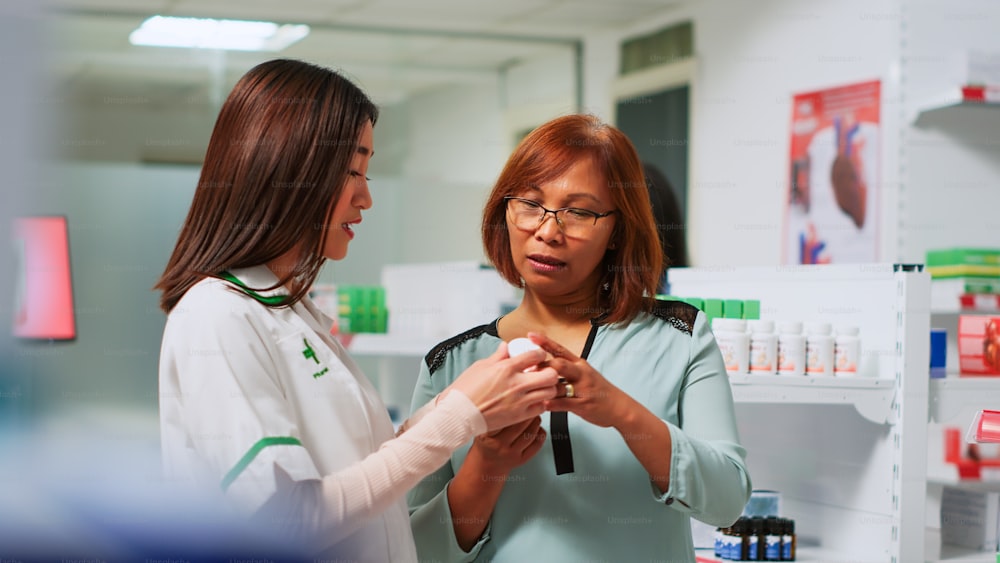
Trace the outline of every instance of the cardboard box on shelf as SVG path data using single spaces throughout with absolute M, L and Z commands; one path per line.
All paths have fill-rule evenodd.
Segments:
M 976 491 L 946 486 L 943 491 L 940 510 L 942 543 L 978 550 L 996 550 L 998 545 L 998 535 L 1000 524 L 1000 491 Z

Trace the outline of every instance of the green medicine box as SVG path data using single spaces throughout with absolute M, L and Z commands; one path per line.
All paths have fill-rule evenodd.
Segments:
M 387 333 L 387 324 L 388 312 L 385 305 L 385 289 L 380 286 L 338 285 L 338 321 L 340 333 Z

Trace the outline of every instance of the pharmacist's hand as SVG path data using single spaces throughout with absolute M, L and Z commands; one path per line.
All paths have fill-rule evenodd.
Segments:
M 609 382 L 585 360 L 577 356 L 556 342 L 539 333 L 529 333 L 528 337 L 552 356 L 545 364 L 546 369 L 554 369 L 566 382 L 558 384 L 558 396 L 547 402 L 546 409 L 550 411 L 565 411 L 572 412 L 596 426 L 610 427 L 621 421 L 634 401 L 631 397 Z
M 541 427 L 541 417 L 535 417 L 476 437 L 467 457 L 477 456 L 486 476 L 506 476 L 515 468 L 522 465 L 538 453 L 545 442 L 546 432 Z
M 524 372 L 526 368 L 535 366 L 544 360 L 547 354 L 541 350 L 532 350 L 512 358 L 508 355 L 506 342 L 502 342 L 493 354 L 472 364 L 445 390 L 454 389 L 462 392 L 471 399 L 483 415 L 489 431 L 495 431 L 537 416 L 545 411 L 545 401 L 555 397 L 558 376 L 553 368 L 543 368 L 536 371 Z

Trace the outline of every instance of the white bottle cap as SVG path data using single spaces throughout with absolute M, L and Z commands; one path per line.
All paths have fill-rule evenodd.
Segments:
M 858 327 L 854 326 L 841 326 L 836 328 L 836 335 L 854 336 L 858 336 L 859 331 Z
M 758 333 L 769 334 L 774 332 L 774 322 L 769 320 L 751 320 L 747 322 L 748 330 L 752 333 Z
M 727 318 L 721 317 L 717 317 L 712 320 L 712 327 L 713 331 L 746 332 L 746 321 L 742 319 Z
M 802 330 L 802 323 L 797 321 L 781 321 L 776 323 L 776 327 L 778 332 L 782 334 L 801 334 Z
M 806 334 L 821 335 L 831 335 L 831 324 L 824 322 L 810 322 L 805 324 L 804 327 Z
M 536 349 L 541 348 L 528 338 L 520 337 L 511 340 L 508 344 L 508 352 L 511 357 Z

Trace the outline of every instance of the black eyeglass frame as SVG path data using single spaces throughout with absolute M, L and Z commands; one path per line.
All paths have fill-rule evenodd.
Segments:
M 558 226 L 563 230 L 564 224 L 558 214 L 560 212 L 571 211 L 584 214 L 593 218 L 593 225 L 596 226 L 598 220 L 609 216 L 615 214 L 618 210 L 612 210 L 607 212 L 601 213 L 586 209 L 574 207 L 567 207 L 551 210 L 537 202 L 529 199 L 515 196 L 504 196 L 505 206 L 509 207 L 510 201 L 519 201 L 541 209 L 543 213 L 538 222 L 536 228 L 544 223 L 546 216 L 551 212 Z

